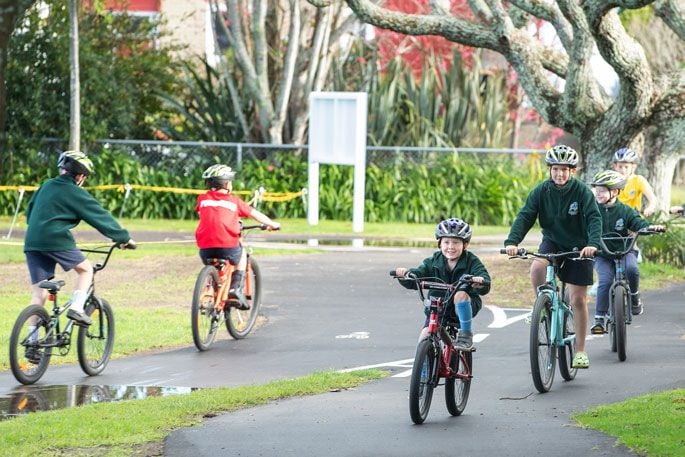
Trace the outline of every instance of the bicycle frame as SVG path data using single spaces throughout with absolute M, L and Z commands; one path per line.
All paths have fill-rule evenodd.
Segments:
M 471 379 L 472 377 L 470 366 L 465 359 L 462 352 L 455 349 L 452 338 L 444 326 L 440 322 L 439 315 L 442 311 L 444 301 L 449 302 L 449 297 L 446 301 L 442 298 L 437 298 L 431 301 L 428 329 L 428 334 L 425 339 L 430 339 L 434 347 L 439 355 L 438 360 L 439 364 L 432 382 L 433 387 L 439 386 L 439 379 L 452 377 L 462 379 Z M 450 367 L 450 362 L 455 351 L 467 369 L 465 373 L 459 373 Z
M 571 306 L 563 300 L 566 288 L 565 282 L 561 281 L 561 291 L 557 285 L 556 276 L 557 269 L 552 260 L 548 259 L 548 265 L 546 269 L 546 280 L 544 285 L 538 287 L 538 295 L 545 294 L 549 296 L 552 304 L 551 327 L 550 337 L 552 344 L 562 348 L 567 343 L 575 340 L 575 334 L 569 336 L 565 338 L 563 336 L 563 321 L 564 315 L 568 314 L 570 318 L 573 318 L 573 311 Z

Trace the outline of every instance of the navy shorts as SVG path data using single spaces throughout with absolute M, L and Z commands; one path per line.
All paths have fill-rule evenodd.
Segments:
M 593 284 L 593 263 L 590 259 L 586 260 L 578 260 L 564 259 L 561 264 L 558 276 L 564 283 L 582 286 L 588 286 Z M 547 239 L 543 239 L 539 247 L 539 252 L 544 253 L 549 253 L 564 252 L 564 250 L 558 248 L 556 244 Z
M 72 250 L 44 252 L 40 251 L 27 251 L 25 254 L 32 284 L 35 284 L 44 280 L 49 280 L 54 278 L 56 265 L 59 264 L 65 272 L 69 271 L 86 259 L 83 253 L 77 249 Z
M 207 259 L 215 258 L 222 259 L 227 259 L 231 265 L 236 265 L 240 262 L 243 250 L 242 246 L 239 246 L 231 248 L 210 248 L 200 249 L 199 255 L 205 264 Z

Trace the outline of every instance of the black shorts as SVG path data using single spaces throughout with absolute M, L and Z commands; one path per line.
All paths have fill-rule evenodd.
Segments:
M 58 262 L 65 272 L 70 270 L 82 262 L 86 259 L 83 253 L 77 249 L 72 250 L 47 252 L 37 251 L 27 251 L 25 254 L 32 284 L 38 283 L 44 280 L 49 280 L 54 278 L 56 264 L 57 266 Z
M 208 259 L 214 258 L 221 259 L 227 259 L 231 265 L 238 265 L 241 259 L 243 250 L 242 246 L 239 246 L 231 248 L 210 248 L 200 249 L 199 254 L 204 263 Z
M 564 259 L 559 269 L 559 277 L 564 283 L 582 286 L 588 286 L 593 284 L 593 263 L 590 259 L 586 260 L 578 260 Z M 549 253 L 564 252 L 564 250 L 558 248 L 556 244 L 544 238 L 538 248 L 540 253 Z

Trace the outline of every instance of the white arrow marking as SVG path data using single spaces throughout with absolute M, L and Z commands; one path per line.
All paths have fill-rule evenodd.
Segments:
M 499 307 L 491 305 L 485 305 L 486 308 L 491 311 L 493 315 L 493 319 L 492 323 L 487 328 L 502 328 L 509 325 L 524 319 L 530 314 L 530 310 L 526 310 L 516 309 L 515 311 L 523 312 L 523 313 L 511 318 L 507 318 L 505 310 Z

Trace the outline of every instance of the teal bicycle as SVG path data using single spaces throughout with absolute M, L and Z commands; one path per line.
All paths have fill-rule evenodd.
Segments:
M 557 360 L 558 358 L 560 375 L 567 381 L 573 380 L 577 373 L 577 368 L 572 367 L 576 344 L 573 320 L 573 313 L 565 283 L 557 279 L 559 268 L 563 259 L 592 260 L 590 259 L 580 259 L 578 251 L 555 253 L 547 253 L 531 252 L 521 248 L 515 256 L 509 258 L 527 259 L 533 257 L 544 259 L 548 261 L 545 283 L 538 287 L 536 300 L 531 315 L 531 325 L 529 341 L 529 351 L 531 370 L 533 381 L 536 388 L 540 393 L 549 392 L 553 383 Z M 499 253 L 506 254 L 506 250 L 502 249 Z

